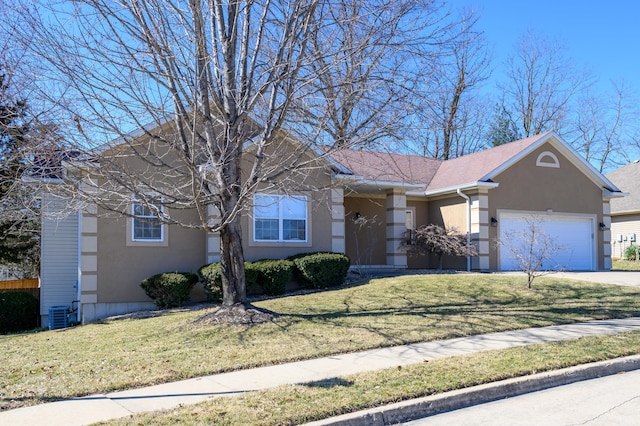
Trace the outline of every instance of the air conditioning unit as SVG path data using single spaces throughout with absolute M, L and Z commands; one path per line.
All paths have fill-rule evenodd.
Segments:
M 65 306 L 54 306 L 49 308 L 49 329 L 54 330 L 69 327 L 68 317 L 69 311 L 69 307 Z

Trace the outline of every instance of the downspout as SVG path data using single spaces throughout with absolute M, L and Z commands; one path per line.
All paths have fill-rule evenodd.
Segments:
M 470 254 L 471 238 L 471 202 L 469 197 L 465 194 L 458 188 L 456 191 L 458 195 L 466 200 L 466 207 L 467 236 L 467 243 L 466 247 L 467 251 L 467 272 L 471 272 L 471 258 Z

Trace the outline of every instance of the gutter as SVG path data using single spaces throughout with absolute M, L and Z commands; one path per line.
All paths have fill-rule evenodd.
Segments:
M 467 235 L 467 246 L 466 244 L 467 252 L 467 272 L 471 272 L 471 258 L 470 254 L 471 236 L 471 204 L 469 196 L 463 193 L 459 187 L 456 191 L 458 195 L 465 199 L 466 203 L 466 207 Z
M 469 189 L 476 188 L 485 188 L 490 189 L 498 187 L 500 183 L 494 182 L 477 181 L 475 182 L 470 182 L 465 184 L 453 186 L 432 190 L 428 190 L 423 193 L 428 196 L 441 195 L 449 193 L 458 193 L 459 195 L 459 190 Z

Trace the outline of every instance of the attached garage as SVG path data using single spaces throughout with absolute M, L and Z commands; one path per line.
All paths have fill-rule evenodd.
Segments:
M 545 260 L 542 270 L 559 270 L 592 271 L 596 270 L 596 239 L 595 218 L 591 216 L 578 216 L 569 214 L 517 212 L 500 212 L 498 216 L 499 238 L 500 242 L 499 259 L 500 270 L 519 270 L 518 261 L 513 252 L 513 248 L 522 253 L 526 252 L 530 246 L 532 228 L 535 228 L 539 238 L 535 240 L 533 247 L 537 250 L 549 243 L 559 248 L 552 258 Z

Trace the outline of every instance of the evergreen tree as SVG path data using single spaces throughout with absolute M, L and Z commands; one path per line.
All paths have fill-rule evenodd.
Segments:
M 38 274 L 39 252 L 39 237 L 37 217 L 30 202 L 26 202 L 24 195 L 30 192 L 25 188 L 21 178 L 26 166 L 24 154 L 29 134 L 28 109 L 27 102 L 22 99 L 15 100 L 9 94 L 9 89 L 6 75 L 0 68 L 0 267 L 11 270 L 21 276 L 32 276 Z
M 520 139 L 520 136 L 516 125 L 510 113 L 503 104 L 496 104 L 494 116 L 488 132 L 489 132 L 488 138 L 492 146 L 499 146 Z

